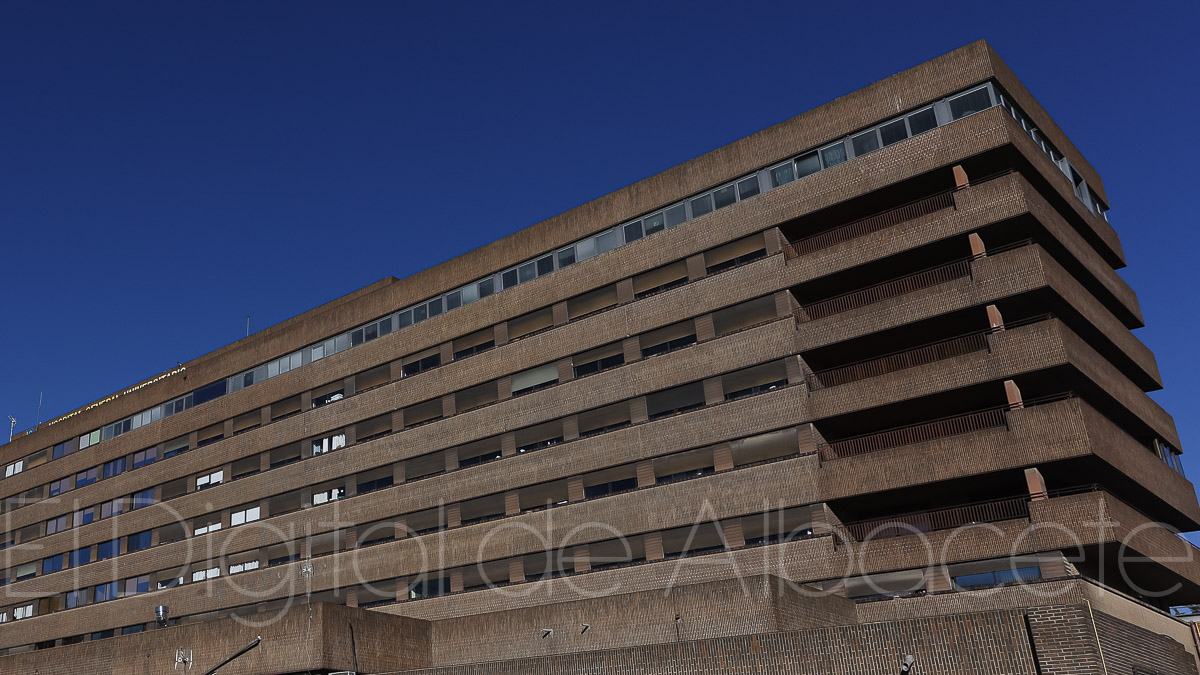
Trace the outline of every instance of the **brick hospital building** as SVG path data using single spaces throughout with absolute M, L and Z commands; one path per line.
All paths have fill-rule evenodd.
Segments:
M 203 673 L 261 636 L 262 642 L 219 673 L 890 673 L 912 659 L 912 673 L 1197 673 L 1196 636 L 1168 608 L 1200 601 L 1200 562 L 1178 532 L 1200 528 L 1200 505 L 1182 469 L 1174 420 L 1145 393 L 1162 387 L 1154 356 L 1131 332 L 1144 324 L 1135 293 L 1115 271 L 1126 264 L 1099 174 L 986 43 L 976 42 L 405 279 L 383 280 L 16 436 L 0 449 L 4 527 L 0 548 L 0 673 Z M 1136 225 L 1136 208 L 1113 220 Z

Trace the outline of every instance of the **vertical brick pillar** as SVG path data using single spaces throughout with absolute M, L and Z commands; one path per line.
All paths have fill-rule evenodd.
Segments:
M 584 500 L 585 496 L 585 492 L 582 477 L 578 476 L 574 476 L 567 479 L 568 502 L 576 502 Z
M 951 581 L 946 567 L 941 565 L 936 565 L 925 569 L 924 574 L 925 590 L 930 593 L 943 592 L 951 590 Z
M 196 449 L 198 445 L 199 439 L 198 430 L 192 430 L 188 435 L 188 449 Z M 162 459 L 162 453 L 160 453 L 159 459 Z M 311 396 L 310 399 L 311 402 Z
M 566 324 L 569 320 L 568 309 L 567 303 L 563 300 L 552 305 L 552 317 L 553 325 L 558 326 Z
M 794 301 L 789 290 L 782 290 L 774 292 L 773 296 L 776 318 L 781 318 L 794 316 L 793 311 Z
M 271 422 L 271 405 L 265 405 L 260 410 L 260 425 L 265 426 Z
M 459 466 L 458 450 L 456 446 L 455 448 L 450 448 L 444 451 L 444 468 L 446 472 L 457 470 Z
M 558 379 L 559 382 L 566 382 L 574 378 L 572 359 L 568 358 L 559 359 L 556 363 Z
M 991 304 L 986 306 L 986 310 L 989 326 L 990 328 L 1003 329 L 1004 325 L 1003 317 L 998 309 L 994 304 Z
M 630 302 L 634 299 L 633 285 L 632 278 L 626 278 L 616 282 L 617 300 L 618 304 Z
M 525 581 L 525 572 L 522 558 L 517 558 L 509 561 L 509 583 L 519 583 Z
M 789 385 L 801 383 L 805 380 L 803 367 L 799 356 L 792 355 L 785 358 L 785 368 L 787 376 L 787 381 Z
M 955 165 L 952 170 L 956 188 L 964 188 L 969 186 L 969 182 L 967 174 L 964 168 L 960 165 Z
M 734 466 L 731 449 L 731 445 L 727 443 L 723 443 L 713 448 L 713 462 L 714 470 L 718 472 L 731 470 Z
M 450 417 L 454 415 L 456 411 L 455 395 L 452 393 L 441 396 L 442 412 L 442 417 Z
M 505 515 L 515 515 L 520 513 L 520 496 L 518 491 L 511 490 L 506 492 L 504 496 L 505 511 Z
M 357 425 L 353 424 L 344 429 L 342 432 L 345 436 L 345 442 L 347 446 L 354 445 L 357 441 Z
M 343 396 L 347 398 L 357 394 L 356 381 L 356 377 L 352 375 L 343 379 Z
M 723 383 L 721 377 L 714 377 L 703 380 L 703 387 L 706 405 L 713 405 L 724 401 L 724 396 Z
M 1065 577 L 1070 574 L 1065 557 L 1060 551 L 1053 551 L 1039 554 L 1038 563 L 1040 574 L 1043 579 L 1049 579 Z
M 396 410 L 391 415 L 391 425 L 393 432 L 399 431 L 405 429 L 404 416 L 404 410 Z
M 686 259 L 686 265 L 689 281 L 693 281 L 702 278 L 706 275 L 706 266 L 703 253 L 690 256 Z
M 573 570 L 577 573 L 586 572 L 591 569 L 590 562 L 590 548 L 586 545 L 573 547 L 572 552 Z
M 782 252 L 783 243 L 785 239 L 778 227 L 773 227 L 763 231 L 765 251 L 768 256 Z
M 1007 402 L 1011 409 L 1024 409 L 1023 399 L 1019 388 L 1013 380 L 1005 380 L 1004 384 Z
M 1028 491 L 1031 501 L 1041 501 L 1047 499 L 1047 487 L 1044 478 L 1037 467 L 1026 468 L 1024 473 Z
M 651 532 L 643 535 L 645 555 L 647 561 L 663 560 L 665 556 L 663 548 L 661 532 Z
M 970 246 L 972 256 L 986 256 L 986 248 L 980 236 L 976 233 L 971 233 L 968 235 L 968 239 Z
M 440 360 L 443 365 L 451 362 L 454 360 L 454 351 L 452 342 L 448 341 L 440 345 Z
M 399 462 L 395 462 L 392 466 L 393 483 L 397 485 L 404 483 L 406 479 L 405 463 L 403 461 Z
M 726 549 L 737 549 L 745 546 L 745 541 L 742 523 L 740 517 L 735 519 L 725 520 L 720 523 Z
M 509 338 L 507 322 L 500 322 L 494 326 L 494 342 L 497 347 L 508 343 Z
M 352 474 L 345 478 L 344 488 L 345 492 L 345 498 L 349 498 L 357 495 L 357 480 L 356 475 Z
M 399 517 L 394 520 L 393 527 L 394 535 L 395 539 L 399 539 L 408 538 L 409 532 L 405 517 Z
M 626 363 L 635 361 L 641 358 L 641 353 L 640 340 L 639 336 L 635 335 L 624 339 L 622 343 L 623 356 Z
M 463 571 L 460 567 L 450 570 L 450 592 L 461 592 L 464 588 L 463 575 Z
M 511 376 L 505 375 L 497 380 L 497 398 L 500 400 L 510 399 L 512 396 L 512 391 Z
M 510 432 L 502 435 L 501 438 L 501 453 L 502 457 L 508 457 L 516 454 L 516 447 L 515 434 Z
M 696 338 L 698 342 L 714 339 L 716 336 L 713 315 L 710 313 L 696 317 L 695 322 Z
M 461 506 L 457 503 L 447 505 L 446 512 L 446 523 L 448 528 L 452 528 L 461 526 Z
M 234 431 L 233 418 L 224 420 L 222 427 L 222 433 L 224 438 L 229 438 L 234 435 Z
M 648 415 L 647 400 L 645 396 L 640 396 L 629 400 L 630 419 L 631 423 L 635 424 L 648 421 Z
M 403 378 L 403 364 L 402 360 L 399 359 L 389 362 L 389 381 L 397 381 Z
M 564 441 L 568 441 L 578 439 L 580 435 L 579 428 L 578 417 L 576 414 L 563 418 L 563 435 Z
M 270 470 L 270 452 L 266 451 L 259 454 L 259 470 L 264 472 Z
M 351 588 L 344 589 L 346 597 L 346 607 L 358 607 L 358 591 L 357 587 L 349 587 Z
M 640 488 L 655 485 L 655 475 L 653 463 L 652 461 L 647 460 L 637 463 L 636 468 L 637 486 Z

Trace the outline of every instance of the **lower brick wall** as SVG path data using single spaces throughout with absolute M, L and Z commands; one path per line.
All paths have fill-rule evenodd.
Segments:
M 1108 674 L 1133 673 L 1135 667 L 1160 675 L 1196 675 L 1197 671 L 1195 660 L 1182 645 L 1173 639 L 1100 612 L 1092 611 Z
M 593 675 L 627 673 L 752 674 L 767 673 L 869 675 L 898 672 L 904 654 L 914 654 L 919 674 L 1037 675 L 1022 612 L 1014 610 L 906 620 L 874 624 L 843 626 L 702 640 L 411 671 L 424 674 L 499 675 L 538 673 L 588 673 Z

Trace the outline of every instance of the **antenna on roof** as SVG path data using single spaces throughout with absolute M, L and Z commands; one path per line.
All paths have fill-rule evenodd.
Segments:
M 250 315 L 246 315 L 246 337 L 248 337 L 250 333 Z
M 36 418 L 35 425 L 35 429 L 38 423 L 40 425 L 40 411 L 42 406 L 44 393 L 39 391 L 39 401 Z
M 15 425 L 17 422 L 16 418 L 10 415 L 9 417 L 10 423 L 10 429 L 9 442 L 11 443 L 13 435 L 15 429 Z

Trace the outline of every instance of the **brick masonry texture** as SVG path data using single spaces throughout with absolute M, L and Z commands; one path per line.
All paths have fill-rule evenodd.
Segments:
M 1197 642 L 1191 628 L 1162 611 L 1174 602 L 1200 602 L 1200 560 L 1171 529 L 1200 527 L 1200 507 L 1192 484 L 1155 455 L 1157 444 L 1180 445 L 1173 419 L 1147 395 L 1164 380 L 1152 353 L 1132 331 L 1144 323 L 1137 296 L 1115 271 L 1125 263 L 1117 232 L 1076 198 L 1071 182 L 1001 107 L 993 107 L 405 328 L 0 481 L 5 501 L 97 465 L 188 436 L 189 452 L 4 512 L 5 530 L 19 538 L 1 552 L 0 672 L 167 673 L 181 645 L 206 669 L 261 634 L 264 643 L 227 672 L 266 675 L 336 669 L 370 673 L 894 673 L 906 653 L 918 659 L 915 673 L 1197 673 Z M 976 42 L 403 280 L 388 278 L 189 362 L 184 371 L 13 440 L 0 453 L 5 464 L 180 395 L 892 117 L 988 81 L 1003 87 L 1104 200 L 1098 174 L 986 44 Z M 1011 407 L 990 427 L 918 434 L 858 455 L 830 457 L 827 444 L 950 415 L 956 397 L 996 406 L 1020 389 L 1065 396 Z M 912 353 L 912 345 L 976 331 L 995 313 L 1048 318 L 991 333 L 976 351 L 884 369 L 857 380 L 809 389 L 811 370 Z M 802 306 L 963 256 L 980 240 L 986 250 L 961 278 L 878 298 L 811 321 Z M 14 619 L 15 608 L 140 575 L 188 580 L 183 585 Z M 858 541 L 855 521 L 917 510 L 960 513 L 970 527 L 930 526 L 925 534 Z M 47 535 L 49 520 L 182 479 L 189 489 L 157 504 Z M 43 571 L 42 558 L 153 530 L 152 547 L 59 571 Z M 950 569 L 1002 570 L 1014 556 L 1037 560 L 1038 582 L 970 590 L 953 587 Z M 1141 557 L 1136 578 L 1176 585 L 1169 598 L 1136 598 L 1108 567 L 1118 550 Z M 843 227 L 884 208 L 885 226 L 803 255 L 789 241 Z M 885 598 L 854 597 L 859 575 L 923 578 L 924 589 Z M 438 508 L 446 528 L 358 546 L 370 525 L 403 526 Z M 270 452 L 345 432 L 347 447 L 271 468 Z M 682 324 L 696 342 L 643 358 L 643 335 Z M 172 606 L 182 625 L 109 639 L 100 632 L 148 621 L 161 604 Z M 574 357 L 612 344 L 625 362 L 576 378 Z M 588 415 L 609 405 L 628 413 L 629 425 L 578 437 Z M 645 557 L 606 568 L 596 548 L 625 535 Z M 683 269 L 686 283 L 638 298 L 645 271 Z M 513 376 L 547 364 L 559 381 L 513 397 Z M 680 528 L 721 534 L 717 546 L 677 558 Z M 449 592 L 409 600 L 410 584 L 425 575 L 446 576 Z M 1018 498 L 1021 514 L 976 519 L 981 501 Z M 778 543 L 753 538 L 774 533 L 782 508 L 799 520 L 798 535 Z M 574 317 L 581 294 L 610 291 L 616 304 Z M 457 359 L 460 337 L 494 335 L 495 347 Z M 560 575 L 540 580 L 537 557 L 557 552 L 569 563 Z M 902 220 L 894 208 L 935 196 L 938 209 Z M 230 512 L 253 505 L 264 508 L 262 521 L 231 527 Z M 441 354 L 440 365 L 414 375 L 402 367 L 424 352 Z M 311 399 L 330 383 L 347 388 L 345 398 L 314 408 Z M 718 271 L 732 245 L 765 254 Z M 554 442 L 530 452 L 517 438 L 535 426 Z M 230 575 L 230 554 L 263 561 L 261 568 Z M 483 565 L 502 571 L 500 587 L 474 587 Z M 197 491 L 197 475 L 225 470 L 224 484 Z M 520 322 L 544 314 L 552 325 L 524 336 Z M 314 504 L 313 491 L 345 486 L 343 498 Z M 444 416 L 415 426 L 414 407 L 427 405 Z M 190 537 L 194 518 L 223 524 L 219 530 Z M 224 438 L 197 449 L 200 430 L 222 428 Z M 392 475 L 393 484 L 360 495 L 359 484 Z M 275 422 L 281 402 L 296 397 L 302 409 Z M 221 567 L 221 578 L 191 582 L 190 572 Z M 30 562 L 39 574 L 17 582 L 16 567 Z M 470 464 L 480 440 L 491 443 L 482 463 Z M 281 545 L 298 557 L 265 564 Z M 169 527 L 186 522 L 185 539 L 170 542 Z M 998 493 L 1029 478 L 1029 494 Z M 970 184 L 942 194 L 965 169 Z

